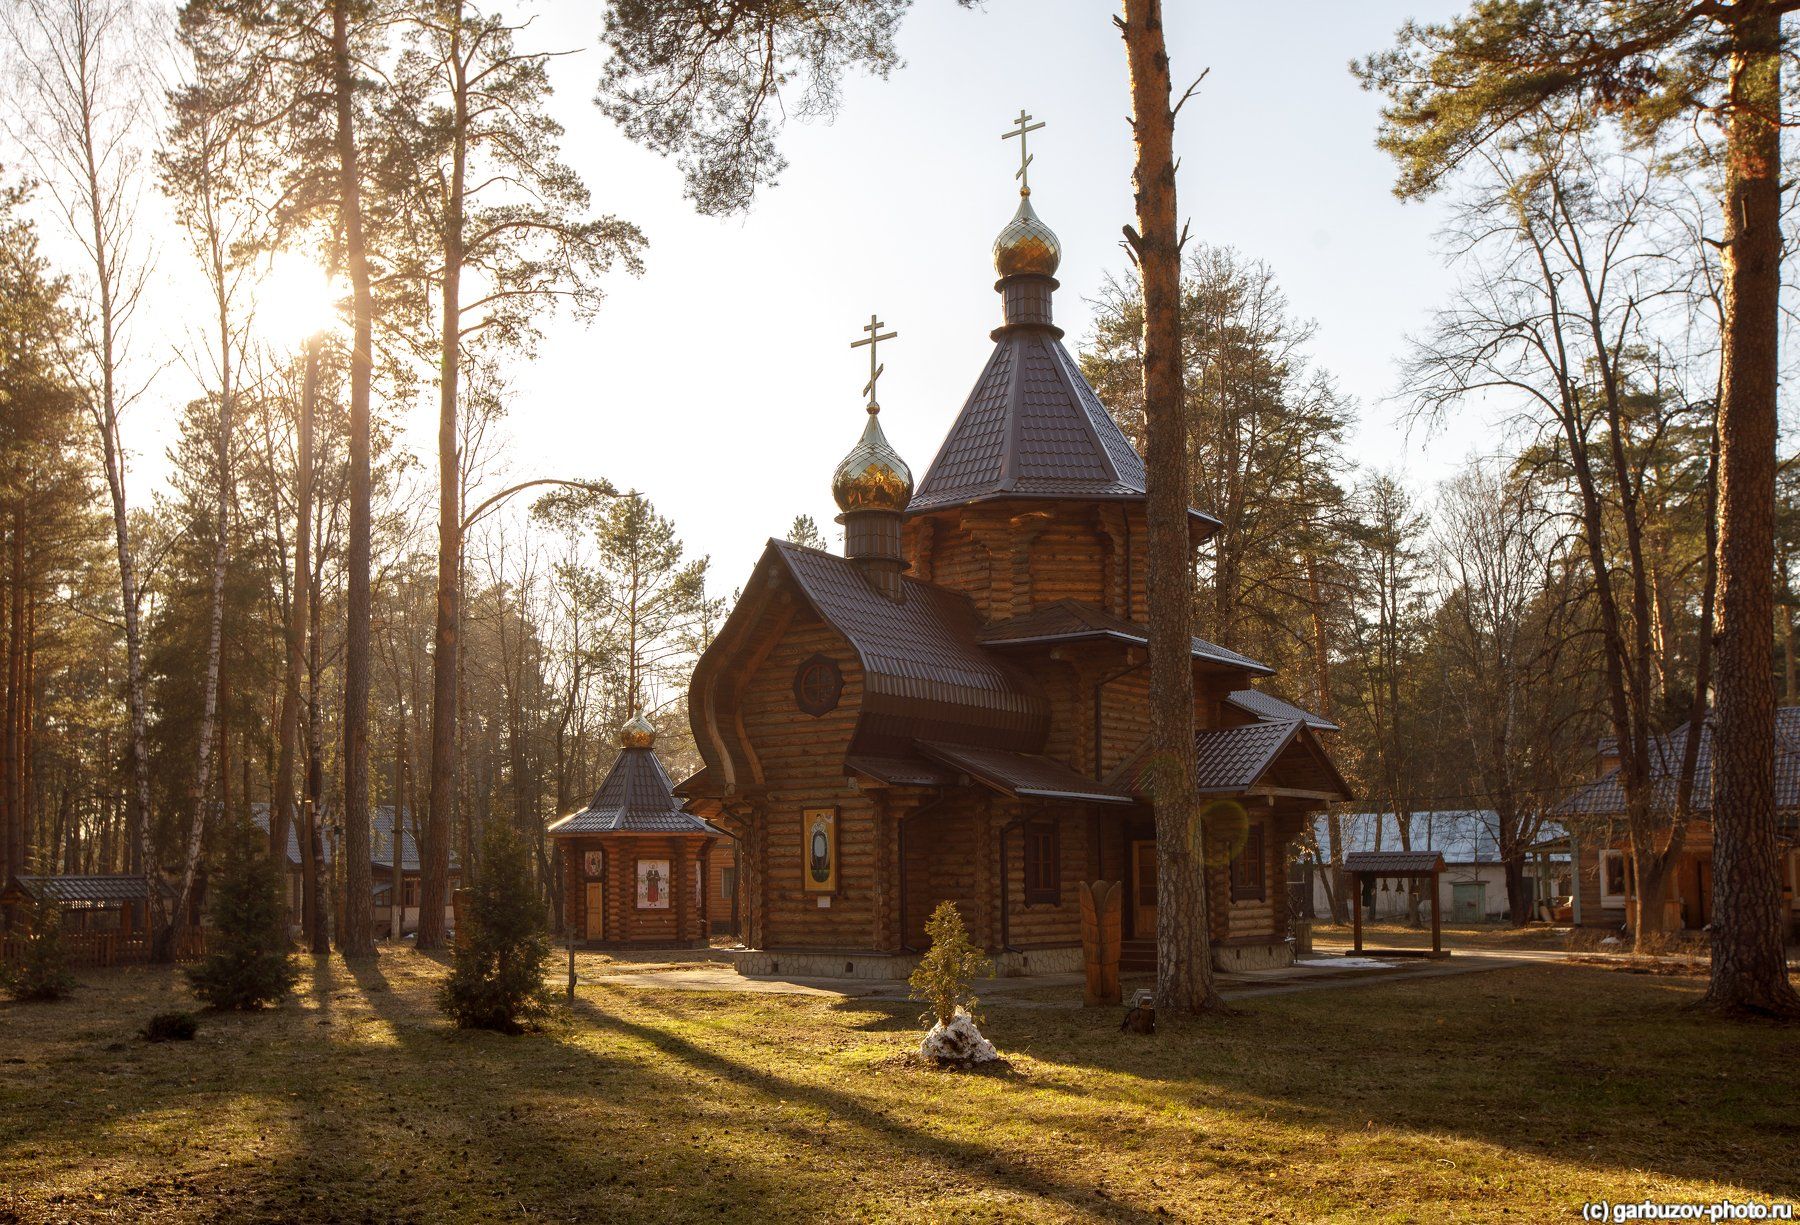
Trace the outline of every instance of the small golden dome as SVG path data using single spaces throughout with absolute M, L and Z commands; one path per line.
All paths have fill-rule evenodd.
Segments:
M 843 512 L 870 510 L 904 511 L 913 493 L 913 478 L 909 468 L 885 437 L 878 420 L 879 405 L 869 407 L 869 418 L 862 436 L 835 471 L 832 483 L 833 496 Z
M 620 746 L 627 749 L 648 749 L 653 747 L 656 739 L 656 730 L 641 712 L 636 714 L 620 729 Z
M 1056 236 L 1035 214 L 1027 191 L 1023 193 L 1019 207 L 1014 217 L 994 241 L 993 255 L 996 270 L 1002 278 L 1018 275 L 1054 276 L 1060 261 L 1060 243 Z

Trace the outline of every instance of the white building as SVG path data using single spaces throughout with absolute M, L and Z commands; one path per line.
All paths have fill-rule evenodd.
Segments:
M 1450 922 L 1500 921 L 1509 915 L 1504 869 L 1499 856 L 1496 815 L 1490 810 L 1439 810 L 1414 813 L 1410 820 L 1410 850 L 1440 852 L 1446 865 L 1439 882 L 1443 921 Z M 1404 849 L 1398 822 L 1393 814 L 1353 813 L 1338 817 L 1345 853 Z M 1303 854 L 1301 869 L 1309 879 L 1313 915 L 1330 916 L 1329 873 L 1318 864 L 1338 861 L 1341 855 L 1330 844 L 1328 818 L 1321 814 L 1312 821 L 1318 855 Z M 1566 851 L 1547 855 L 1531 854 L 1526 859 L 1525 872 L 1537 899 L 1567 898 L 1570 893 L 1570 866 Z M 1384 881 L 1364 896 L 1364 916 L 1369 919 L 1404 919 L 1408 908 L 1407 881 Z M 1563 837 L 1562 828 L 1546 824 L 1539 833 L 1538 843 Z

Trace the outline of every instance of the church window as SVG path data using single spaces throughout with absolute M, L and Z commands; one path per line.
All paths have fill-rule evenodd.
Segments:
M 1058 827 L 1054 824 L 1028 824 L 1024 830 L 1024 896 L 1027 904 L 1055 904 L 1061 899 Z
M 1231 895 L 1234 900 L 1266 900 L 1266 867 L 1264 853 L 1264 827 L 1262 821 L 1249 822 L 1243 846 L 1230 864 Z
M 803 712 L 817 718 L 837 708 L 842 694 L 843 682 L 841 671 L 835 661 L 824 655 L 814 655 L 802 663 L 795 676 L 794 691 L 797 703 Z

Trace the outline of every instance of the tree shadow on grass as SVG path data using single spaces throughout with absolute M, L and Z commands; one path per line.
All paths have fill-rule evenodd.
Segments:
M 590 1000 L 579 1000 L 574 1011 L 596 1028 L 643 1042 L 672 1061 L 717 1077 L 769 1104 L 802 1103 L 860 1130 L 899 1156 L 920 1159 L 962 1178 L 976 1175 L 1000 1189 L 1037 1200 L 1053 1201 L 1075 1211 L 1128 1221 L 1154 1221 L 1157 1214 L 1098 1197 L 1096 1189 L 1024 1163 L 994 1148 L 922 1130 L 877 1109 L 853 1093 L 783 1077 L 699 1045 L 665 1028 L 641 1023 L 604 1011 Z
M 1421 1137 L 1456 1137 L 1572 1167 L 1612 1172 L 1652 1170 L 1662 1175 L 1749 1187 L 1771 1196 L 1800 1193 L 1800 1163 L 1782 1132 L 1800 1088 L 1800 1069 L 1779 1051 L 1792 1032 L 1718 1022 L 1686 1009 L 1691 987 L 1542 963 L 1514 970 L 1257 999 L 1254 1008 L 1226 1018 L 1186 1019 L 1150 1038 L 1118 1033 L 1108 1019 L 1083 1012 L 1009 1012 L 990 1034 L 1005 1050 L 1061 1068 L 1077 1086 L 1093 1074 L 1137 1078 L 1158 1101 L 1205 1103 L 1339 1135 L 1380 1128 Z

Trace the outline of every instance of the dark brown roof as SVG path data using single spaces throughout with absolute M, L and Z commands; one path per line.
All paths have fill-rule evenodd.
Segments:
M 1266 693 L 1252 689 L 1233 691 L 1226 699 L 1229 704 L 1264 721 L 1285 722 L 1299 721 L 1316 731 L 1341 731 L 1340 727 L 1327 719 Z
M 651 748 L 623 748 L 587 808 L 552 823 L 546 831 L 554 835 L 622 833 L 710 834 L 718 832 L 696 816 L 683 812 L 666 772 Z
M 1069 767 L 1044 756 L 940 743 L 920 742 L 918 746 L 922 753 L 968 774 L 978 782 L 1004 794 L 1017 797 L 1129 804 L 1136 802 L 1130 791 L 1115 785 L 1088 778 Z
M 1300 755 L 1300 765 L 1311 772 L 1305 790 L 1336 793 L 1345 800 L 1353 793 L 1313 733 L 1301 721 L 1258 722 L 1227 728 L 1205 729 L 1196 734 L 1196 787 L 1200 794 L 1233 794 L 1258 786 L 1290 749 Z M 1114 773 L 1111 779 L 1140 794 L 1150 794 L 1151 785 L 1148 743 Z M 1289 757 L 1290 768 L 1296 759 Z
M 1239 791 L 1254 785 L 1304 726 L 1294 721 L 1287 723 L 1260 722 L 1233 728 L 1204 730 L 1196 734 L 1196 788 L 1202 793 Z
M 1775 804 L 1786 825 L 1800 824 L 1800 707 L 1784 707 L 1777 710 L 1774 749 Z M 1676 804 L 1678 784 L 1687 742 L 1688 724 L 1683 725 L 1650 741 L 1651 802 L 1655 809 L 1672 814 Z M 1625 807 L 1620 771 L 1616 766 L 1596 781 L 1577 790 L 1552 811 L 1558 817 L 1615 817 L 1624 815 Z M 1711 772 L 1713 731 L 1710 720 L 1703 723 L 1697 753 L 1691 805 L 1694 813 L 1710 813 L 1712 800 Z
M 847 770 L 896 786 L 936 787 L 952 784 L 957 780 L 956 772 L 917 757 L 899 757 L 864 754 L 851 754 L 844 759 Z
M 1443 869 L 1442 855 L 1436 851 L 1375 851 L 1347 853 L 1344 859 L 1345 871 L 1397 875 L 1420 874 Z
M 1097 500 L 1143 500 L 1147 493 L 1144 463 L 1081 374 L 1053 326 L 1013 326 L 999 331 L 994 352 L 911 500 L 908 515 L 1006 497 Z M 1219 521 L 1194 511 L 1195 516 L 1216 530 Z
M 144 876 L 121 874 L 94 874 L 90 875 L 21 875 L 13 878 L 20 889 L 36 900 L 97 906 L 108 906 L 147 899 L 150 883 Z M 176 893 L 167 883 L 158 881 L 158 889 L 164 898 L 172 898 Z
M 976 640 L 977 614 L 967 597 L 927 583 L 903 578 L 900 600 L 888 599 L 849 559 L 773 539 L 764 561 L 778 558 L 818 614 L 849 641 L 864 669 L 864 717 L 857 734 L 864 750 L 875 751 L 870 743 L 909 741 L 920 733 L 1025 750 L 1040 745 L 1048 724 L 1048 703 L 1024 675 L 987 653 Z
M 1113 615 L 1091 604 L 1074 600 L 1062 600 L 1010 619 L 986 626 L 977 633 L 983 645 L 1002 648 L 1020 647 L 1085 640 L 1109 639 L 1134 645 L 1148 645 L 1148 627 Z M 1262 675 L 1274 675 L 1274 669 L 1249 658 L 1196 637 L 1191 640 L 1194 656 L 1205 661 Z

